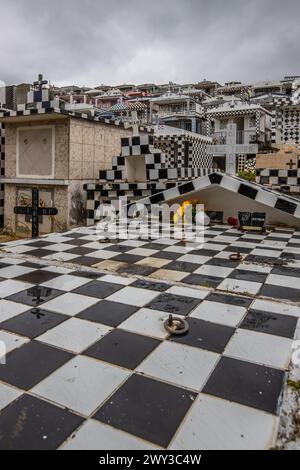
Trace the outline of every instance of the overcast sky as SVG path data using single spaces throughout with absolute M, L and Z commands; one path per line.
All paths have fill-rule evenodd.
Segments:
M 249 83 L 267 79 L 279 79 L 286 75 L 300 75 L 300 0 L 88 0 L 0 0 L 1 37 L 0 58 L 0 79 L 9 84 L 33 81 L 39 72 L 56 85 L 88 85 L 155 82 L 164 83 L 171 81 L 181 83 L 198 82 L 205 78 L 222 82 L 235 80 Z

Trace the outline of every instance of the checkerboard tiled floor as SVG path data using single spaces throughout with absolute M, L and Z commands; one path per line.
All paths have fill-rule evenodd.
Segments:
M 217 226 L 206 229 L 204 246 L 167 239 L 151 241 L 144 239 L 116 241 L 108 244 L 99 243 L 95 228 L 83 228 L 61 235 L 54 234 L 35 241 L 30 240 L 5 244 L 0 261 L 0 337 L 7 349 L 6 365 L 0 365 L 0 449 L 89 449 L 153 449 L 158 448 L 181 449 L 257 449 L 270 447 L 274 441 L 282 393 L 299 316 L 300 286 L 300 232 L 282 229 L 263 235 L 243 234 L 229 227 Z M 162 325 L 171 313 L 185 317 L 190 327 L 188 334 L 181 337 L 170 337 Z M 229 261 L 229 255 L 238 251 L 245 257 L 243 262 Z

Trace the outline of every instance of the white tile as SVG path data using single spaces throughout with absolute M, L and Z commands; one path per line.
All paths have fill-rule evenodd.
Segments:
M 261 283 L 233 279 L 227 278 L 217 287 L 218 290 L 222 290 L 232 292 L 244 294 L 256 295 L 259 291 L 262 285 Z
M 173 245 L 178 243 L 178 240 L 176 240 L 169 238 L 160 238 L 156 240 L 155 239 L 155 243 L 161 244 L 164 245 Z
M 15 258 L 5 257 L 1 257 L 0 260 L 1 263 L 12 265 L 18 265 L 24 263 L 24 259 Z
M 282 302 L 276 302 L 265 300 L 263 300 L 255 299 L 251 306 L 251 309 L 267 312 L 285 315 L 288 315 L 293 316 L 299 318 L 300 314 L 300 306 L 286 304 Z
M 194 270 L 194 274 L 223 278 L 225 278 L 230 275 L 233 270 L 233 268 L 229 268 L 220 266 L 207 265 L 203 265 L 195 271 Z
M 56 244 L 52 244 L 48 246 L 43 247 L 43 249 L 48 250 L 59 252 L 62 252 L 67 251 L 72 249 L 77 248 L 77 246 L 66 243 L 58 243 Z M 71 241 L 70 238 L 67 240 Z
M 242 329 L 236 331 L 227 345 L 224 354 L 228 356 L 243 360 L 257 363 L 272 367 L 283 369 L 287 369 L 289 364 L 292 344 L 292 340 L 263 333 Z
M 154 291 L 132 287 L 129 286 L 122 289 L 112 295 L 106 299 L 112 301 L 131 305 L 135 306 L 142 307 L 146 305 L 159 295 L 160 293 Z
M 132 315 L 119 326 L 119 328 L 136 333 L 161 339 L 167 338 L 168 334 L 164 327 L 164 323 L 167 319 L 169 315 L 165 312 L 164 312 L 143 308 Z
M 0 297 L 2 298 L 7 297 L 14 294 L 30 288 L 33 287 L 33 284 L 23 282 L 19 281 L 10 280 L 7 280 L 0 282 Z
M 60 266 L 50 266 L 50 265 L 41 269 L 43 271 L 47 271 L 59 274 L 68 274 L 74 272 L 74 269 L 71 269 Z
M 50 287 L 48 288 L 60 290 L 68 292 L 73 290 L 90 282 L 90 280 L 86 278 L 74 276 L 72 275 L 67 274 L 65 275 L 59 276 L 46 282 L 41 284 L 41 286 Z
M 250 264 L 242 263 L 236 267 L 237 270 L 250 271 L 252 272 L 263 273 L 267 274 L 271 272 L 272 268 L 273 267 L 266 266 L 262 266 L 255 264 Z
M 135 248 L 135 249 L 128 251 L 126 254 L 141 256 L 146 257 L 152 256 L 160 250 L 155 250 L 143 248 Z
M 282 233 L 272 232 L 269 236 L 273 238 L 284 238 L 288 240 L 289 239 L 292 237 L 292 233 Z
M 275 248 L 282 249 L 286 246 L 286 242 L 279 241 L 273 240 L 268 240 L 266 239 L 261 242 L 260 247 L 271 247 Z
M 26 311 L 31 309 L 32 307 L 19 303 L 13 302 L 14 301 L 5 300 L 1 299 L 3 300 L 0 300 L 0 322 L 3 322 L 20 314 Z
M 99 340 L 112 329 L 104 325 L 76 318 L 70 318 L 70 319 L 57 326 L 38 337 L 36 340 L 76 353 L 80 353 L 94 343 Z
M 210 289 L 196 289 L 185 287 L 178 286 L 174 286 L 172 287 L 165 292 L 167 293 L 188 297 L 190 297 L 196 299 L 204 299 L 210 293 Z
M 261 235 L 257 233 L 253 234 L 245 234 L 240 238 L 243 239 L 249 239 L 260 240 L 264 240 L 266 237 L 266 235 Z
M 62 252 L 59 252 L 43 257 L 43 260 L 56 261 L 72 261 L 79 257 L 79 255 L 77 255 L 69 253 Z
M 194 249 L 187 246 L 182 246 L 172 245 L 174 246 L 169 246 L 166 248 L 162 250 L 165 252 L 178 253 L 183 254 L 188 253 L 188 252 L 193 250 Z
M 206 382 L 208 377 L 214 368 L 220 355 L 214 353 L 180 344 L 169 342 L 164 342 L 156 348 L 137 369 L 140 372 L 152 377 L 160 379 L 171 383 L 198 391 L 203 387 Z
M 112 251 L 106 250 L 97 250 L 99 251 L 94 251 L 88 256 L 92 256 L 94 258 L 106 260 L 115 257 L 120 253 Z
M 208 301 L 204 301 L 192 312 L 191 317 L 197 318 L 203 320 L 224 325 L 235 327 L 239 324 L 244 317 L 247 310 L 243 307 L 227 304 L 216 302 Z
M 178 259 L 177 261 L 187 262 L 191 263 L 195 263 L 201 265 L 205 263 L 211 259 L 211 257 L 196 255 L 191 254 L 187 254 L 179 258 Z
M 1 383 L 0 384 L 0 410 L 2 410 L 7 406 L 18 398 L 24 393 L 20 390 L 15 389 L 5 384 Z
M 134 278 L 130 278 L 114 275 L 106 275 L 98 279 L 102 281 L 100 282 L 105 282 L 127 286 L 131 284 L 137 280 Z
M 234 403 L 224 400 L 200 394 L 172 443 L 169 449 L 177 450 L 267 450 L 274 446 L 276 438 L 276 433 L 278 425 L 278 418 L 259 410 Z
M 45 237 L 44 236 L 44 241 L 56 244 L 63 244 L 64 242 L 68 242 L 70 241 L 70 237 L 66 237 L 62 235 L 58 234 L 50 234 L 49 236 Z
M 251 255 L 267 257 L 272 257 L 277 258 L 281 255 L 281 251 L 279 250 L 272 250 L 260 249 L 258 248 L 251 251 Z
M 119 385 L 129 376 L 129 372 L 117 367 L 109 365 L 91 358 L 81 356 L 77 356 L 56 371 L 32 389 L 33 393 L 84 415 L 88 416 L 106 400 Z
M 265 282 L 267 284 L 269 284 L 279 286 L 292 288 L 300 290 L 300 278 L 296 277 L 279 275 L 274 274 L 270 274 L 267 278 Z
M 9 353 L 16 349 L 20 348 L 22 346 L 30 341 L 30 339 L 14 334 L 6 332 L 7 331 L 0 330 L 0 362 L 4 355 Z M 3 346 L 4 344 L 4 348 L 3 350 Z
M 35 269 L 22 266 L 14 265 L 15 266 L 11 266 L 5 267 L 0 269 L 0 277 L 4 278 L 11 279 L 15 277 L 21 276 L 25 274 L 29 273 L 35 270 Z
M 101 243 L 98 241 L 93 241 L 93 242 L 85 244 L 84 247 L 85 248 L 91 249 L 91 251 L 94 250 L 98 251 L 99 250 L 110 247 L 114 245 L 113 243 Z
M 157 449 L 157 446 L 147 443 L 143 440 L 119 430 L 100 422 L 93 420 L 87 420 L 79 430 L 75 432 L 69 440 L 62 445 L 61 450 L 126 450 L 148 450 Z
M 21 254 L 26 253 L 26 254 L 36 249 L 36 247 L 32 247 L 24 245 L 17 245 L 19 246 L 15 246 L 7 248 L 6 247 L 6 251 L 11 252 L 9 253 L 14 253 Z
M 202 248 L 206 250 L 221 251 L 227 248 L 227 245 L 212 243 L 205 243 Z
M 43 309 L 65 314 L 70 316 L 74 316 L 84 310 L 93 305 L 99 301 L 99 299 L 72 293 L 66 293 L 43 304 Z
M 143 242 L 139 240 L 138 240 L 129 239 L 124 241 L 120 243 L 119 244 L 119 245 L 124 246 L 128 246 L 133 247 L 135 248 L 140 247 L 146 244 L 147 242 L 145 241 Z

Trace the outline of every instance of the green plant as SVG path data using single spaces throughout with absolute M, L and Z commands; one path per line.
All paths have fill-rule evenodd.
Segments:
M 255 181 L 255 171 L 250 169 L 248 170 L 239 171 L 238 175 L 239 177 L 248 181 Z

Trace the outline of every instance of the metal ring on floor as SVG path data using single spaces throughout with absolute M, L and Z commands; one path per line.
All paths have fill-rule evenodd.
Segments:
M 167 332 L 173 335 L 177 336 L 186 334 L 189 330 L 189 325 L 187 321 L 181 318 L 175 317 L 174 318 L 171 314 L 168 319 L 164 322 L 164 326 Z
M 242 257 L 241 253 L 233 253 L 235 254 L 231 254 L 229 257 L 230 260 L 233 261 L 242 261 L 243 259 L 243 255 Z

